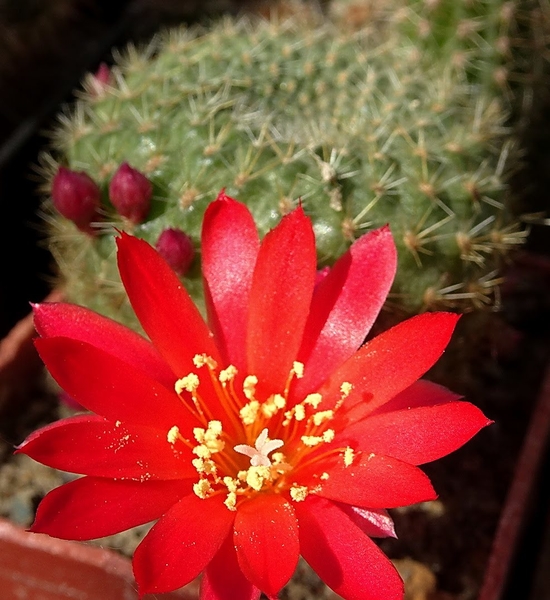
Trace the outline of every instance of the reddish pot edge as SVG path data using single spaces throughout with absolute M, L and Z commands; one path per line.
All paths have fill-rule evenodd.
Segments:
M 56 539 L 43 534 L 30 533 L 3 519 L 0 519 L 0 584 L 3 600 L 10 600 L 25 597 L 41 598 L 39 600 L 59 600 L 63 598 L 81 598 L 85 600 L 138 600 L 138 595 L 130 561 L 112 551 L 80 543 Z M 156 598 L 170 600 L 196 600 L 198 584 L 194 583 L 175 593 L 143 596 L 143 600 Z

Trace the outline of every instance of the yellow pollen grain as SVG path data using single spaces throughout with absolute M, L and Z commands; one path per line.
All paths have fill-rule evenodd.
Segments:
M 236 510 L 236 503 L 237 497 L 235 492 L 229 492 L 224 502 L 225 505 L 229 510 L 234 511 Z
M 322 398 L 321 394 L 317 393 L 313 393 L 306 396 L 306 397 L 303 402 L 305 404 L 310 405 L 315 409 L 318 407 L 322 400 Z
M 208 480 L 202 479 L 193 485 L 193 491 L 199 498 L 203 499 L 207 498 L 209 494 L 212 490 L 212 488 Z
M 194 356 L 193 361 L 194 365 L 198 368 L 200 368 L 206 365 L 213 370 L 217 368 L 217 362 L 211 357 L 203 353 L 204 354 L 198 354 Z
M 271 471 L 269 467 L 263 466 L 252 466 L 248 469 L 246 477 L 246 481 L 249 486 L 256 491 L 260 491 L 262 489 L 264 482 L 271 479 Z
M 240 409 L 239 413 L 241 420 L 244 425 L 250 425 L 254 423 L 257 417 L 260 407 L 260 403 L 256 400 L 252 400 Z
M 303 377 L 304 373 L 304 364 L 300 362 L 294 360 L 293 365 L 293 369 L 292 369 L 295 374 L 297 379 L 301 379 Z
M 175 444 L 175 443 L 178 439 L 180 436 L 180 432 L 178 427 L 174 425 L 168 432 L 167 435 L 167 441 L 171 444 Z
M 218 420 L 213 420 L 208 423 L 208 427 L 207 434 L 211 433 L 212 434 L 216 436 L 219 436 L 222 432 L 222 423 Z
M 326 429 L 328 430 L 324 431 L 322 435 L 323 441 L 329 443 L 333 441 L 335 436 L 335 433 L 333 429 Z
M 238 372 L 235 366 L 231 365 L 229 365 L 226 369 L 222 370 L 219 375 L 219 381 L 223 384 L 224 384 L 233 380 L 237 374 Z
M 353 389 L 353 385 L 351 383 L 347 382 L 343 382 L 341 385 L 340 390 L 344 398 L 347 398 Z
M 320 479 L 325 481 L 329 479 L 329 473 L 325 472 L 323 472 L 320 477 Z
M 350 466 L 352 464 L 355 457 L 355 453 L 351 447 L 347 447 L 344 451 L 344 463 L 346 467 Z
M 241 481 L 246 481 L 247 475 L 248 475 L 248 471 L 246 470 L 241 470 L 243 471 L 239 471 L 237 475 L 237 479 Z
M 322 424 L 322 423 L 331 419 L 334 417 L 334 412 L 331 410 L 327 410 L 325 411 L 321 411 L 313 415 L 313 421 L 316 426 L 318 426 Z
M 254 400 L 255 389 L 259 379 L 254 375 L 249 375 L 244 379 L 243 386 L 243 392 L 245 396 L 248 400 Z
M 305 500 L 308 494 L 308 489 L 304 486 L 300 486 L 294 483 L 290 488 L 289 492 L 292 499 L 297 502 L 300 502 Z
M 176 381 L 175 386 L 175 390 L 178 395 L 184 390 L 185 390 L 191 393 L 195 391 L 198 387 L 200 382 L 198 377 L 195 373 L 190 373 L 190 374 Z

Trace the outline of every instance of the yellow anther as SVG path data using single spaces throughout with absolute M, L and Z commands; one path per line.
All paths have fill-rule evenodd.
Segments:
M 329 479 L 329 473 L 325 472 L 323 472 L 320 477 L 320 479 L 325 481 Z
M 327 430 L 323 432 L 322 437 L 324 442 L 329 443 L 333 441 L 335 436 L 335 433 L 333 429 L 327 429 Z
M 204 442 L 205 436 L 205 429 L 197 427 L 196 426 L 193 430 L 193 434 L 197 442 L 202 443 Z
M 354 450 L 350 447 L 346 447 L 344 451 L 344 464 L 346 467 L 350 466 L 353 462 L 355 455 Z
M 256 420 L 260 407 L 260 403 L 256 400 L 252 400 L 240 409 L 239 413 L 241 420 L 244 425 L 249 425 L 253 424 Z
M 258 380 L 255 375 L 249 375 L 244 379 L 243 386 L 243 391 L 246 398 L 250 400 L 254 399 L 255 391 Z
M 325 411 L 321 411 L 313 415 L 313 421 L 316 426 L 320 425 L 324 422 L 329 420 L 333 418 L 334 414 L 335 413 L 331 410 L 327 410 Z
M 223 478 L 223 482 L 224 484 L 227 488 L 229 492 L 235 492 L 238 490 L 239 484 L 238 480 L 235 479 L 229 476 L 227 476 Z
M 294 483 L 290 488 L 289 492 L 292 499 L 297 502 L 300 502 L 305 500 L 308 494 L 308 489 L 304 486 L 300 486 Z
M 199 445 L 193 448 L 193 453 L 199 457 L 202 458 L 206 459 L 210 459 L 212 454 L 212 452 L 204 445 Z
M 304 444 L 305 445 L 309 447 L 314 447 L 324 442 L 325 441 L 323 437 L 324 436 L 307 436 L 305 435 L 301 437 L 301 440 Z
M 261 409 L 262 413 L 265 417 L 270 418 L 286 405 L 286 401 L 284 397 L 280 394 L 276 394 L 271 396 L 262 404 Z
M 222 384 L 226 384 L 228 382 L 233 380 L 237 374 L 238 373 L 237 368 L 232 365 L 230 365 L 225 369 L 219 372 L 219 380 Z
M 351 383 L 347 382 L 343 382 L 341 385 L 340 390 L 342 394 L 343 398 L 347 398 L 353 389 L 353 385 Z
M 292 370 L 296 376 L 297 379 L 301 379 L 303 377 L 304 373 L 304 364 L 300 362 L 296 361 L 294 361 Z
M 294 407 L 294 417 L 296 421 L 302 421 L 305 417 L 305 409 L 303 405 L 299 404 Z
M 209 459 L 197 458 L 192 460 L 192 463 L 198 473 L 203 473 L 207 475 L 215 475 L 217 472 L 217 468 L 214 462 Z
M 234 511 L 236 510 L 236 503 L 237 497 L 235 492 L 229 492 L 224 502 L 225 505 L 229 510 Z
M 303 404 L 307 405 L 311 405 L 315 410 L 318 407 L 322 400 L 322 398 L 321 394 L 317 393 L 314 393 L 307 395 L 303 402 Z
M 247 470 L 246 480 L 247 484 L 253 489 L 257 491 L 261 490 L 265 481 L 271 480 L 271 471 L 269 467 L 265 466 L 252 466 Z
M 286 462 L 286 458 L 284 454 L 281 452 L 276 452 L 272 454 L 271 459 L 273 465 L 278 465 L 282 463 Z
M 174 425 L 168 432 L 167 435 L 167 440 L 170 444 L 174 444 L 178 439 L 180 436 L 180 432 L 178 427 Z
M 198 387 L 200 382 L 198 377 L 195 373 L 190 373 L 190 374 L 176 381 L 175 386 L 175 390 L 178 395 L 184 390 L 185 390 L 191 393 L 195 391 Z
M 211 357 L 203 353 L 204 354 L 198 354 L 194 356 L 193 361 L 194 365 L 198 368 L 200 368 L 206 365 L 208 367 L 212 370 L 215 370 L 217 367 L 217 362 Z
M 213 491 L 209 481 L 205 479 L 201 479 L 201 480 L 193 485 L 193 491 L 199 498 L 203 499 L 207 498 L 209 494 Z

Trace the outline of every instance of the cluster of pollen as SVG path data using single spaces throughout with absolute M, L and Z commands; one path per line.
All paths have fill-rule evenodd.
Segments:
M 311 465 L 318 461 L 320 468 L 316 479 L 322 485 L 331 475 L 323 469 L 322 459 L 328 455 L 338 455 L 347 467 L 355 460 L 353 448 L 330 448 L 321 455 L 314 453 L 321 444 L 330 444 L 335 440 L 336 434 L 330 423 L 352 389 L 352 385 L 344 381 L 340 389 L 341 397 L 331 409 L 319 409 L 324 399 L 317 393 L 308 394 L 300 403 L 289 405 L 289 394 L 293 380 L 303 377 L 304 365 L 295 361 L 282 391 L 263 400 L 256 397 L 258 380 L 255 375 L 247 375 L 237 387 L 238 371 L 232 364 L 221 371 L 211 357 L 203 354 L 194 356 L 194 363 L 197 369 L 206 368 L 210 382 L 228 422 L 224 425 L 219 419 L 213 417 L 211 408 L 201 396 L 201 379 L 197 373 L 190 373 L 175 382 L 175 389 L 185 406 L 203 426 L 193 428 L 193 440 L 184 438 L 176 424 L 167 433 L 167 442 L 173 446 L 179 443 L 187 445 L 196 457 L 191 460 L 199 478 L 193 486 L 194 493 L 200 498 L 205 499 L 217 494 L 225 494 L 224 503 L 229 510 L 236 510 L 239 498 L 248 498 L 260 492 L 286 493 L 292 501 L 301 502 L 312 492 L 318 491 L 319 485 L 308 487 L 297 482 L 301 467 L 306 462 Z M 244 456 L 249 460 L 249 465 L 242 461 Z M 274 434 L 274 439 L 269 437 L 270 432 Z

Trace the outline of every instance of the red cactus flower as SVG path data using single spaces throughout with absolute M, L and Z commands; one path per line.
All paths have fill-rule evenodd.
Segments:
M 489 422 L 479 410 L 442 387 L 418 379 L 434 364 L 448 343 L 458 317 L 449 313 L 422 314 L 402 323 L 361 346 L 388 293 L 396 267 L 395 248 L 388 227 L 359 238 L 316 287 L 316 248 L 311 223 L 300 207 L 288 215 L 260 243 L 251 214 L 245 206 L 222 194 L 206 210 L 202 234 L 202 258 L 208 318 L 207 326 L 171 268 L 147 243 L 123 233 L 118 240 L 118 269 L 134 309 L 150 341 L 116 323 L 83 308 L 67 304 L 36 305 L 37 348 L 54 378 L 73 398 L 94 413 L 61 420 L 31 435 L 18 450 L 47 465 L 85 475 L 50 492 L 39 506 L 32 530 L 58 537 L 83 540 L 103 536 L 158 519 L 134 553 L 134 570 L 141 593 L 170 591 L 184 585 L 202 572 L 201 600 L 258 600 L 261 590 L 273 599 L 293 574 L 300 553 L 330 587 L 346 599 L 395 600 L 402 598 L 404 586 L 393 566 L 369 536 L 394 535 L 387 509 L 436 498 L 430 479 L 416 466 L 436 459 L 462 445 Z

